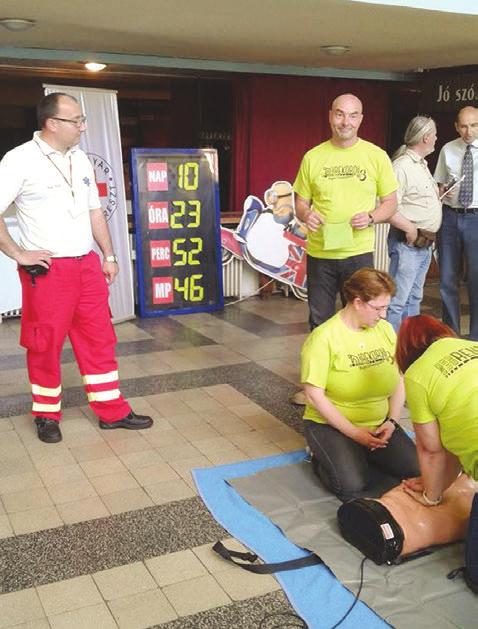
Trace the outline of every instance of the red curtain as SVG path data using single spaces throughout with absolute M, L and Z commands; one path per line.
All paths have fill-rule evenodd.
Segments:
M 230 208 L 232 212 L 242 213 L 243 202 L 247 195 L 252 194 L 262 198 L 264 191 L 276 180 L 294 181 L 301 159 L 307 150 L 330 137 L 328 113 L 332 100 L 339 94 L 352 92 L 362 100 L 364 107 L 364 119 L 360 129 L 360 136 L 385 148 L 388 124 L 388 99 L 389 89 L 386 83 L 336 79 L 275 76 L 237 76 L 233 85 L 234 107 L 232 178 Z

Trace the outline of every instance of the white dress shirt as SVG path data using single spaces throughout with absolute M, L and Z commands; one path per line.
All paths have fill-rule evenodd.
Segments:
M 40 138 L 39 132 L 35 132 L 32 140 L 21 145 L 8 152 L 0 163 L 0 215 L 4 212 L 13 201 L 16 205 L 18 222 L 20 231 L 20 246 L 27 250 L 47 249 L 53 252 L 53 257 L 63 257 L 84 255 L 92 249 L 93 239 L 89 211 L 101 207 L 92 166 L 86 154 L 76 146 L 64 154 L 54 149 Z
M 461 178 L 462 164 L 467 145 L 460 137 L 442 146 L 434 175 L 434 177 L 437 183 L 447 185 L 454 179 L 458 180 Z M 471 207 L 478 208 L 478 138 L 472 142 L 472 150 L 474 170 L 473 185 L 473 198 Z M 459 193 L 459 184 L 451 192 L 450 196 L 443 200 L 446 205 L 455 208 L 460 208 L 461 205 L 458 199 Z

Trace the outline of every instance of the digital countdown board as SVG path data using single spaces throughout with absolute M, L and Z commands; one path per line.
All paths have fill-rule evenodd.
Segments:
M 217 153 L 215 149 L 131 149 L 131 169 L 133 188 L 133 207 L 136 230 L 136 264 L 138 280 L 138 296 L 140 315 L 144 317 L 215 310 L 223 308 L 222 265 L 220 233 Z

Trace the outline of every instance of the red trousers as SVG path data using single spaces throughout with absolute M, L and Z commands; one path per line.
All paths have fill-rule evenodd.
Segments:
M 61 417 L 61 354 L 65 339 L 68 334 L 77 360 L 91 408 L 102 421 L 111 422 L 124 418 L 132 410 L 119 391 L 118 370 L 115 355 L 116 336 L 111 321 L 108 300 L 108 289 L 98 255 L 92 252 L 78 258 L 53 258 L 49 273 L 36 277 L 34 285 L 30 275 L 20 267 L 19 272 L 22 288 L 22 310 L 20 344 L 27 349 L 27 365 L 33 400 L 32 412 L 34 416 L 41 416 L 59 421 Z

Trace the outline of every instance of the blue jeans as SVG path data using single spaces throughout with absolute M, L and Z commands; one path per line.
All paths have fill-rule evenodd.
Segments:
M 470 338 L 478 341 L 478 212 L 474 214 L 458 214 L 444 204 L 442 225 L 438 235 L 438 244 L 440 279 L 440 288 L 443 310 L 443 321 L 451 327 L 456 333 L 460 335 L 460 297 L 459 293 L 461 264 L 464 255 L 467 266 L 467 282 L 470 310 Z
M 379 498 L 384 492 L 401 483 L 402 479 L 419 476 L 420 473 L 415 445 L 402 428 L 396 427 L 386 448 L 381 448 L 371 451 L 359 444 L 328 424 L 322 424 L 309 420 L 304 420 L 304 435 L 313 455 L 312 462 L 314 472 L 325 487 L 343 501 L 361 497 Z
M 418 248 L 400 240 L 401 231 L 391 227 L 388 239 L 388 248 L 390 260 L 389 272 L 396 284 L 396 294 L 392 297 L 387 314 L 387 319 L 397 332 L 401 323 L 406 317 L 420 314 L 420 306 L 423 295 L 423 288 L 427 272 L 430 265 L 432 252 L 431 247 L 425 248 Z

